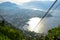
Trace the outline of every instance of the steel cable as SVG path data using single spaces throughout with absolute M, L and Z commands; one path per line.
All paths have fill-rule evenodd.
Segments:
M 54 1 L 54 2 L 48 10 L 41 19 L 36 26 L 37 27 L 47 15 L 56 3 L 58 0 Z

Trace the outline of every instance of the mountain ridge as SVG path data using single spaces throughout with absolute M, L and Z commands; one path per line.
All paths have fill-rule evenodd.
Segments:
M 38 17 L 41 18 L 45 13 L 44 11 L 39 11 L 39 10 L 23 9 L 23 8 L 20 8 L 20 6 L 18 6 L 15 3 L 14 6 L 13 5 L 11 6 L 12 3 L 9 3 L 7 2 L 10 6 L 5 6 L 6 4 L 4 5 L 4 3 L 2 3 L 3 5 L 1 6 L 0 4 L 0 15 L 2 15 L 5 18 L 5 20 L 13 24 L 14 25 L 22 28 L 22 26 L 24 26 L 29 19 L 34 17 Z M 47 17 L 51 17 L 53 15 L 49 14 Z M 2 6 L 4 6 L 2 7 Z M 6 3 L 6 2 L 5 2 Z

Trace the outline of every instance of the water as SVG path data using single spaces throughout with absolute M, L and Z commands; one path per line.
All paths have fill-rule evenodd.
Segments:
M 40 20 L 40 18 L 39 17 L 35 17 L 30 19 L 28 19 L 30 20 L 26 23 L 30 25 L 27 26 L 27 29 L 31 31 L 38 32 L 39 28 L 38 30 L 38 26 L 37 28 L 36 26 Z M 35 30 L 35 28 L 36 28 L 36 29 Z
M 51 29 L 57 27 L 59 24 L 60 26 L 60 18 L 58 16 L 54 17 L 56 16 L 52 17 L 48 17 L 43 20 L 38 26 L 36 26 L 41 19 L 42 18 L 36 17 L 30 18 L 28 22 L 26 23 L 30 25 L 26 27 L 28 28 L 27 29 L 30 31 L 33 31 L 37 33 L 47 33 L 49 29 Z
M 37 33 L 47 33 L 48 31 L 49 30 L 53 28 L 58 27 L 58 25 L 60 25 L 60 11 L 55 11 L 53 13 L 50 14 L 53 15 L 52 17 L 45 17 L 44 20 L 42 20 L 42 22 L 39 25 L 37 25 L 39 21 L 42 19 L 40 17 L 33 17 L 29 19 L 29 21 L 26 23 L 29 24 L 26 29 L 28 29 L 28 30 L 33 32 L 33 31 Z M 36 25 L 37 25 L 37 26 Z

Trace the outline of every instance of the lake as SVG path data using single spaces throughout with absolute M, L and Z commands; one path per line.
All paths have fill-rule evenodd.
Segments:
M 29 30 L 29 31 L 33 31 L 37 33 L 47 33 L 48 30 L 58 26 L 59 24 L 60 26 L 60 19 L 57 15 L 56 17 L 50 17 L 44 18 L 44 20 L 37 26 L 36 26 L 41 19 L 42 18 L 36 17 L 29 19 L 30 20 L 26 23 L 30 25 L 25 28 Z

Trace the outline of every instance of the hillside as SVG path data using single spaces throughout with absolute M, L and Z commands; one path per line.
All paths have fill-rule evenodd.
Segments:
M 59 40 L 60 38 L 60 26 L 59 26 L 56 28 L 54 28 L 48 31 L 48 34 L 45 36 L 40 36 L 42 37 L 36 36 L 32 36 L 34 37 L 30 36 L 32 37 L 26 35 L 26 34 L 19 30 L 17 30 L 13 28 L 12 27 L 7 25 L 3 22 L 1 22 L 0 25 L 0 40 L 38 40 L 36 39 L 41 40 Z M 31 31 L 31 33 L 32 33 L 32 32 Z
M 60 40 L 60 26 L 57 27 L 52 29 L 48 31 L 48 34 L 41 39 L 44 40 Z

